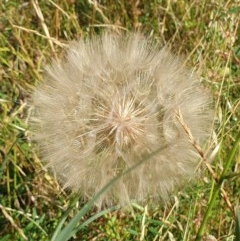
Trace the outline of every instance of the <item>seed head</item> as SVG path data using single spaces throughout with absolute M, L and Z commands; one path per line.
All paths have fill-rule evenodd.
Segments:
M 103 194 L 97 204 L 100 207 L 118 203 L 124 204 L 133 199 L 144 201 L 149 198 L 166 199 L 175 188 L 193 176 L 198 162 L 198 155 L 189 141 L 184 129 L 176 117 L 176 111 L 180 111 L 188 127 L 198 142 L 202 143 L 209 135 L 209 129 L 212 119 L 209 109 L 209 97 L 200 85 L 199 79 L 194 73 L 183 66 L 181 59 L 171 54 L 167 48 L 161 48 L 150 39 L 145 38 L 138 34 L 131 34 L 127 36 L 119 36 L 112 34 L 106 33 L 101 36 L 88 40 L 80 40 L 70 45 L 66 52 L 65 59 L 52 61 L 52 64 L 47 66 L 44 80 L 36 89 L 33 95 L 33 105 L 35 109 L 32 124 L 35 139 L 39 144 L 43 157 L 47 164 L 57 175 L 64 186 L 80 192 L 84 199 L 88 199 L 93 196 L 115 176 L 124 172 L 145 157 L 160 148 L 166 146 L 163 150 L 152 157 L 126 175 L 124 175 Z

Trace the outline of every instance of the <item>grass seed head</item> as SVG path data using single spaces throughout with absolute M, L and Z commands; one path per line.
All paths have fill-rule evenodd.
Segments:
M 35 109 L 32 124 L 34 132 L 34 138 L 39 144 L 44 159 L 57 175 L 64 186 L 80 192 L 85 199 L 90 199 L 94 195 L 115 176 L 122 173 L 146 156 L 158 149 L 167 145 L 165 149 L 153 156 L 128 174 L 124 175 L 103 194 L 97 204 L 100 207 L 117 203 L 124 204 L 133 199 L 143 201 L 155 196 L 165 200 L 175 188 L 194 175 L 195 169 L 198 163 L 198 154 L 191 144 L 182 126 L 176 117 L 176 111 L 180 110 L 186 124 L 198 142 L 202 143 L 209 135 L 209 129 L 212 119 L 209 109 L 210 98 L 200 86 L 199 79 L 193 72 L 184 67 L 181 59 L 171 54 L 167 48 L 161 48 L 151 40 L 138 34 L 132 34 L 125 36 L 106 33 L 90 40 L 80 40 L 70 45 L 66 52 L 65 58 L 53 61 L 51 65 L 47 65 L 45 79 L 36 89 L 33 95 L 33 105 Z

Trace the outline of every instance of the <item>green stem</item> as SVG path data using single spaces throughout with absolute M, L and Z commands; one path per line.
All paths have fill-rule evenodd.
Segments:
M 195 239 L 195 241 L 199 241 L 202 239 L 207 222 L 210 215 L 215 202 L 217 198 L 221 188 L 222 184 L 225 179 L 226 174 L 228 170 L 231 166 L 233 162 L 235 154 L 238 149 L 238 144 L 240 140 L 240 134 L 239 132 L 235 140 L 234 144 L 228 157 L 226 165 L 225 165 L 220 178 L 219 179 L 219 180 L 215 185 L 213 193 L 209 202 L 208 207 L 205 214 L 199 229 Z

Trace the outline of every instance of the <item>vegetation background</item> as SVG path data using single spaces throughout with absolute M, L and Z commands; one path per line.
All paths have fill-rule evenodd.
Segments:
M 97 0 L 1 0 L 0 5 L 0 241 L 30 240 L 46 241 L 50 239 L 59 222 L 70 204 L 74 203 L 67 219 L 69 221 L 83 204 L 79 202 L 72 202 L 73 198 L 67 192 L 63 191 L 55 179 L 45 170 L 29 139 L 28 121 L 31 110 L 29 103 L 29 96 L 34 88 L 41 80 L 43 66 L 53 57 L 60 56 L 63 48 L 71 40 L 98 34 L 104 30 L 123 31 L 140 30 L 147 35 L 151 35 L 162 43 L 169 43 L 174 51 L 185 56 L 188 64 L 201 74 L 204 84 L 212 93 L 215 105 L 215 130 L 210 144 L 209 157 L 212 161 L 201 177 L 176 195 L 169 204 L 155 207 L 141 207 L 135 203 L 132 210 L 114 211 L 104 215 L 91 222 L 77 233 L 71 240 L 168 240 L 172 241 L 201 240 L 233 240 L 236 226 L 235 217 L 239 204 L 240 188 L 240 155 L 239 146 L 236 142 L 236 135 L 239 131 L 240 106 L 240 4 L 238 0 Z M 85 220 L 95 214 L 96 210 L 92 209 L 81 221 Z

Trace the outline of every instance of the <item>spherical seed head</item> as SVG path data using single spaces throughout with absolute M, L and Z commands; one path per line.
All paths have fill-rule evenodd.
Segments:
M 185 67 L 179 58 L 171 54 L 167 48 L 161 48 L 151 40 L 138 34 L 131 34 L 127 36 L 119 36 L 112 34 L 106 33 L 101 36 L 88 40 L 81 40 L 70 45 L 64 59 L 54 61 L 46 67 L 46 75 L 42 84 L 37 87 L 33 95 L 33 105 L 35 109 L 32 123 L 35 139 L 40 145 L 44 159 L 57 175 L 64 186 L 80 192 L 85 199 L 91 198 L 104 186 L 117 175 L 122 173 L 153 152 L 162 147 L 164 148 L 126 175 L 124 175 L 102 195 L 97 204 L 100 207 L 117 203 L 124 204 L 133 199 L 144 201 L 155 196 L 165 200 L 175 188 L 194 175 L 195 169 L 198 163 L 198 154 L 191 144 L 183 127 L 176 117 L 176 113 L 180 111 L 188 128 L 200 144 L 209 136 L 209 127 L 212 120 L 209 97 L 199 85 L 199 78 Z

